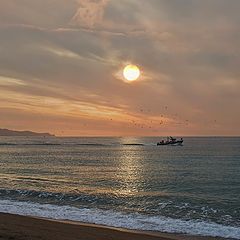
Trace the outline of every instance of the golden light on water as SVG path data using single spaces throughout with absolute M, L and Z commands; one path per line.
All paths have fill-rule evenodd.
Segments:
M 128 65 L 124 68 L 123 73 L 123 75 L 126 80 L 132 82 L 130 81 L 134 81 L 137 80 L 140 76 L 141 72 L 140 74 L 140 69 L 135 65 Z

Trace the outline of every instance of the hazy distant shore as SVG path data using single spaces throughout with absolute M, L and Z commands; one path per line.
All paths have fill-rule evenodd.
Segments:
M 170 240 L 184 240 L 182 239 L 191 240 L 197 240 L 206 239 L 210 240 L 217 239 L 224 239 L 222 238 L 217 238 L 194 236 L 190 236 L 174 234 L 169 234 L 157 232 L 150 232 L 134 231 L 130 230 L 113 228 L 109 227 L 92 224 L 87 224 L 78 222 L 64 221 L 59 221 L 47 219 L 33 217 L 29 217 L 4 213 L 0 213 L 0 238 L 4 240 L 10 239 L 21 240 L 25 239 L 38 240 L 40 239 L 45 240 L 75 240 L 79 239 L 90 240 L 97 240 L 101 239 L 108 240 L 131 240 Z
M 20 136 L 24 137 L 28 136 L 26 137 L 51 137 L 55 136 L 49 133 L 40 133 L 29 131 L 18 131 L 6 129 L 1 129 L 0 127 L 0 136 L 4 136 L 5 137 L 9 136 L 16 137 L 20 137 Z

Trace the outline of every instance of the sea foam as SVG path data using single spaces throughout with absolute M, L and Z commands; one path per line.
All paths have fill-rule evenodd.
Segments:
M 161 216 L 149 216 L 141 214 L 126 214 L 118 212 L 97 209 L 79 208 L 68 206 L 60 206 L 49 204 L 44 204 L 7 200 L 0 200 L 0 212 L 16 214 L 27 216 L 34 216 L 62 220 L 69 220 L 99 224 L 116 227 L 139 230 L 144 230 L 165 232 L 172 233 L 183 233 L 192 235 L 196 235 L 240 239 L 240 228 L 236 227 L 226 226 L 219 224 L 209 222 L 197 221 L 192 220 L 188 221 L 177 219 L 168 218 Z

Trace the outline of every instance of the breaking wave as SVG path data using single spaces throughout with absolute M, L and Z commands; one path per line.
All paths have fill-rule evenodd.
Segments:
M 206 236 L 230 238 L 235 239 L 240 239 L 240 228 L 222 225 L 216 223 L 192 220 L 186 221 L 185 220 L 169 218 L 161 216 L 150 216 L 136 213 L 130 214 L 126 214 L 109 210 L 105 210 L 86 208 L 80 208 L 69 206 L 59 206 L 51 204 L 43 204 L 26 202 L 7 200 L 0 200 L 0 212 L 16 214 L 27 216 L 34 216 L 62 220 L 70 220 L 104 225 L 123 228 L 139 230 L 158 231 L 172 233 L 181 233 L 185 234 Z

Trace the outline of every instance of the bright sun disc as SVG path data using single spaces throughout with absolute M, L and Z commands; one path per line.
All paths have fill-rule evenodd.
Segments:
M 128 65 L 124 68 L 123 73 L 123 75 L 126 80 L 130 81 L 134 81 L 138 79 L 140 75 L 140 71 L 138 67 L 135 65 Z

